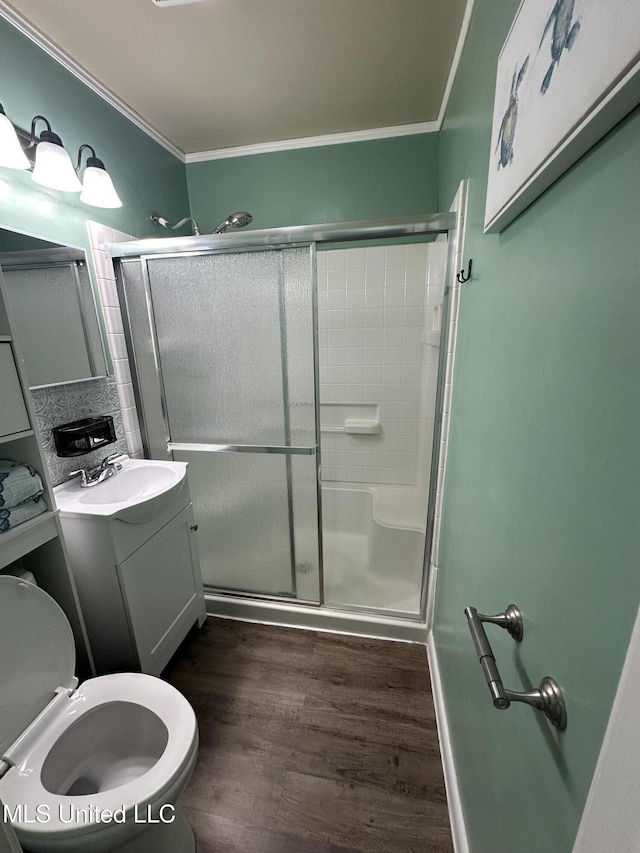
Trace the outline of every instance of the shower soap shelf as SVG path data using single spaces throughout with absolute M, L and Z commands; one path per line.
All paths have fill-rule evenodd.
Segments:
M 346 419 L 344 425 L 344 430 L 346 433 L 361 434 L 377 434 L 380 430 L 380 424 L 378 421 L 370 420 L 366 420 Z
M 381 428 L 378 403 L 358 401 L 336 401 L 320 403 L 321 417 L 321 433 L 341 433 L 367 435 L 379 434 Z
M 329 426 L 320 427 L 322 432 L 356 434 L 378 434 L 380 431 L 380 425 L 379 421 L 373 420 L 366 420 L 346 419 L 343 425 Z

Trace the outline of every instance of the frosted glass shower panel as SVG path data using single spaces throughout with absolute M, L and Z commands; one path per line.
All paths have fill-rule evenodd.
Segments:
M 121 262 L 119 278 L 121 289 L 119 297 L 126 307 L 125 315 L 128 319 L 130 352 L 134 357 L 134 364 L 137 383 L 139 409 L 145 429 L 144 442 L 146 452 L 153 458 L 170 460 L 171 456 L 167 449 L 167 437 L 162 406 L 160 378 L 157 367 L 153 344 L 152 327 L 146 297 L 144 267 L 138 258 Z
M 238 592 L 311 602 L 320 601 L 313 303 L 313 249 L 297 248 L 143 258 L 139 268 L 123 263 L 121 278 L 127 303 L 148 447 L 156 455 L 187 461 L 205 586 L 222 593 Z
M 288 408 L 290 444 L 304 446 L 315 445 L 315 386 L 312 342 L 313 338 L 312 273 L 313 262 L 309 249 L 289 249 L 282 253 L 283 266 L 284 318 L 283 330 L 284 336 L 283 344 L 286 348 L 286 393 L 289 404 Z
M 283 445 L 287 443 L 288 392 L 286 363 L 309 359 L 311 349 L 307 344 L 302 352 L 287 349 L 284 263 L 281 251 L 258 251 L 242 253 L 151 259 L 147 263 L 171 438 L 178 442 Z M 309 305 L 312 294 L 307 286 Z
M 320 597 L 319 564 L 318 489 L 317 461 L 315 456 L 293 455 L 290 459 L 290 472 L 292 509 L 292 526 L 293 544 L 292 561 L 295 566 L 295 585 L 296 595 L 299 600 L 318 602 Z
M 291 566 L 289 514 L 287 491 L 286 456 L 276 454 L 174 451 L 174 459 L 189 462 L 189 482 L 198 529 L 198 542 L 204 585 L 210 587 L 288 597 L 295 595 Z

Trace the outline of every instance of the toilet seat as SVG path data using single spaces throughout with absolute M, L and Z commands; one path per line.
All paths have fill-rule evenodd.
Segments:
M 7 813 L 18 816 L 12 822 L 21 843 L 36 850 L 45 840 L 49 849 L 65 850 L 66 842 L 91 837 L 92 849 L 96 849 L 93 836 L 100 832 L 100 843 L 122 831 L 122 825 L 97 819 L 68 822 L 70 811 L 97 815 L 124 809 L 128 820 L 134 812 L 143 817 L 165 803 L 172 803 L 191 773 L 196 760 L 198 735 L 195 714 L 187 701 L 175 688 L 155 677 L 138 673 L 113 674 L 90 679 L 76 689 L 68 666 L 58 664 L 54 674 L 44 674 L 45 690 L 51 695 L 52 683 L 62 674 L 67 683 L 51 702 L 36 702 L 32 682 L 42 678 L 52 655 L 42 635 L 43 625 L 38 625 L 38 639 L 42 648 L 29 678 L 22 669 L 18 678 L 18 695 L 1 701 L 0 722 L 8 720 L 11 709 L 26 703 L 28 708 L 25 733 L 7 745 L 8 735 L 0 730 L 1 756 L 12 765 L 0 780 L 0 797 Z M 82 720 L 84 728 L 93 725 L 103 734 L 108 729 L 99 726 L 101 712 L 112 708 L 123 702 L 134 717 L 152 714 L 166 729 L 166 745 L 153 765 L 129 781 L 95 793 L 75 795 L 53 793 L 45 787 L 42 774 L 48 756 L 62 736 L 69 739 L 66 752 L 81 760 L 83 743 L 78 725 Z M 70 630 L 65 616 L 52 599 L 36 587 L 14 578 L 0 578 L 0 642 L 7 641 L 10 631 L 2 625 L 5 615 L 10 622 L 20 622 L 32 629 L 33 625 L 25 615 L 28 611 L 23 606 L 16 621 L 13 595 L 24 605 L 26 600 L 37 602 L 37 618 L 44 619 L 42 605 L 46 598 L 54 606 L 47 611 L 54 621 L 63 618 L 69 637 Z M 7 679 L 6 665 L 0 660 L 0 672 L 5 679 L 0 685 L 0 695 L 14 694 L 14 681 Z M 32 644 L 23 636 L 29 654 L 17 652 L 18 666 L 29 669 L 28 656 L 34 653 Z M 66 633 L 59 625 L 54 629 L 58 643 Z M 39 704 L 46 708 L 34 720 L 32 709 Z M 113 742 L 117 743 L 120 730 L 112 731 Z M 19 646 L 20 637 L 11 636 Z M 13 736 L 16 727 L 11 723 Z
M 136 804 L 138 817 L 144 818 L 147 808 L 162 805 L 164 801 L 172 802 L 171 791 L 192 770 L 197 750 L 197 729 L 194 711 L 181 694 L 169 685 L 153 676 L 127 673 L 103 676 L 87 681 L 73 694 L 63 700 L 61 708 L 45 731 L 30 745 L 27 754 L 0 781 L 0 799 L 12 815 L 19 804 L 26 818 L 34 821 L 37 807 L 46 804 L 48 821 L 42 823 L 17 820 L 13 824 L 22 843 L 27 847 L 39 837 L 55 835 L 61 840 L 105 830 L 104 821 L 67 823 L 71 808 L 76 813 L 81 810 L 101 814 L 124 807 L 129 820 Z M 44 787 L 41 776 L 44 763 L 49 753 L 61 736 L 83 717 L 96 709 L 118 701 L 133 703 L 154 712 L 167 726 L 168 740 L 163 754 L 150 770 L 132 781 L 103 792 L 79 796 L 54 795 Z

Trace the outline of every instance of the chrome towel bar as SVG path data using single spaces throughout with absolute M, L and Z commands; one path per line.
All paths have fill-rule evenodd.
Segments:
M 295 455 L 316 455 L 317 445 L 301 446 L 274 446 L 239 444 L 205 443 L 188 443 L 167 441 L 167 451 L 203 452 L 232 452 Z
M 500 710 L 507 710 L 512 702 L 523 702 L 541 711 L 554 726 L 562 730 L 566 728 L 567 720 L 566 708 L 562 691 L 553 678 L 547 676 L 542 679 L 538 689 L 526 692 L 512 691 L 504 687 L 492 649 L 483 626 L 483 621 L 496 624 L 508 631 L 515 640 L 521 642 L 523 635 L 522 615 L 518 607 L 512 604 L 502 613 L 492 616 L 481 614 L 473 607 L 464 608 L 473 642 L 493 700 L 494 707 Z

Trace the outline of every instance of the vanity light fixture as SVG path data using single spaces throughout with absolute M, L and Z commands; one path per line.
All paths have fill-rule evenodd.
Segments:
M 104 163 L 97 157 L 94 148 L 86 143 L 79 148 L 76 172 L 80 169 L 83 149 L 88 149 L 92 156 L 87 158 L 83 179 L 82 191 L 80 197 L 81 201 L 92 206 L 106 208 L 117 208 L 122 207 L 122 202 L 116 191 L 111 178 L 105 168 Z
M 6 115 L 2 105 L 0 102 L 0 166 L 7 168 L 18 169 L 30 169 L 30 163 L 22 148 L 17 134 L 13 125 Z
M 45 116 L 37 115 L 32 119 L 30 133 L 14 126 L 8 118 L 0 103 L 0 167 L 32 170 L 32 179 L 38 184 L 59 191 L 80 193 L 80 201 L 92 206 L 107 208 L 117 208 L 122 206 L 110 176 L 92 146 L 83 143 L 78 152 L 78 163 L 75 168 L 58 135 L 52 131 L 51 124 Z M 78 175 L 81 165 L 82 153 L 87 148 L 92 154 L 87 158 L 84 174 L 84 183 L 80 182 Z M 37 137 L 36 132 L 36 123 L 43 120 L 47 128 Z
M 52 131 L 49 121 L 43 116 L 38 115 L 33 118 L 31 126 L 31 145 L 36 145 L 34 169 L 32 175 L 33 180 L 43 186 L 53 189 L 68 192 L 78 192 L 82 191 L 82 185 L 77 176 L 69 155 L 64 148 L 60 137 Z M 44 121 L 48 128 L 42 132 L 36 144 L 35 125 L 40 120 Z

